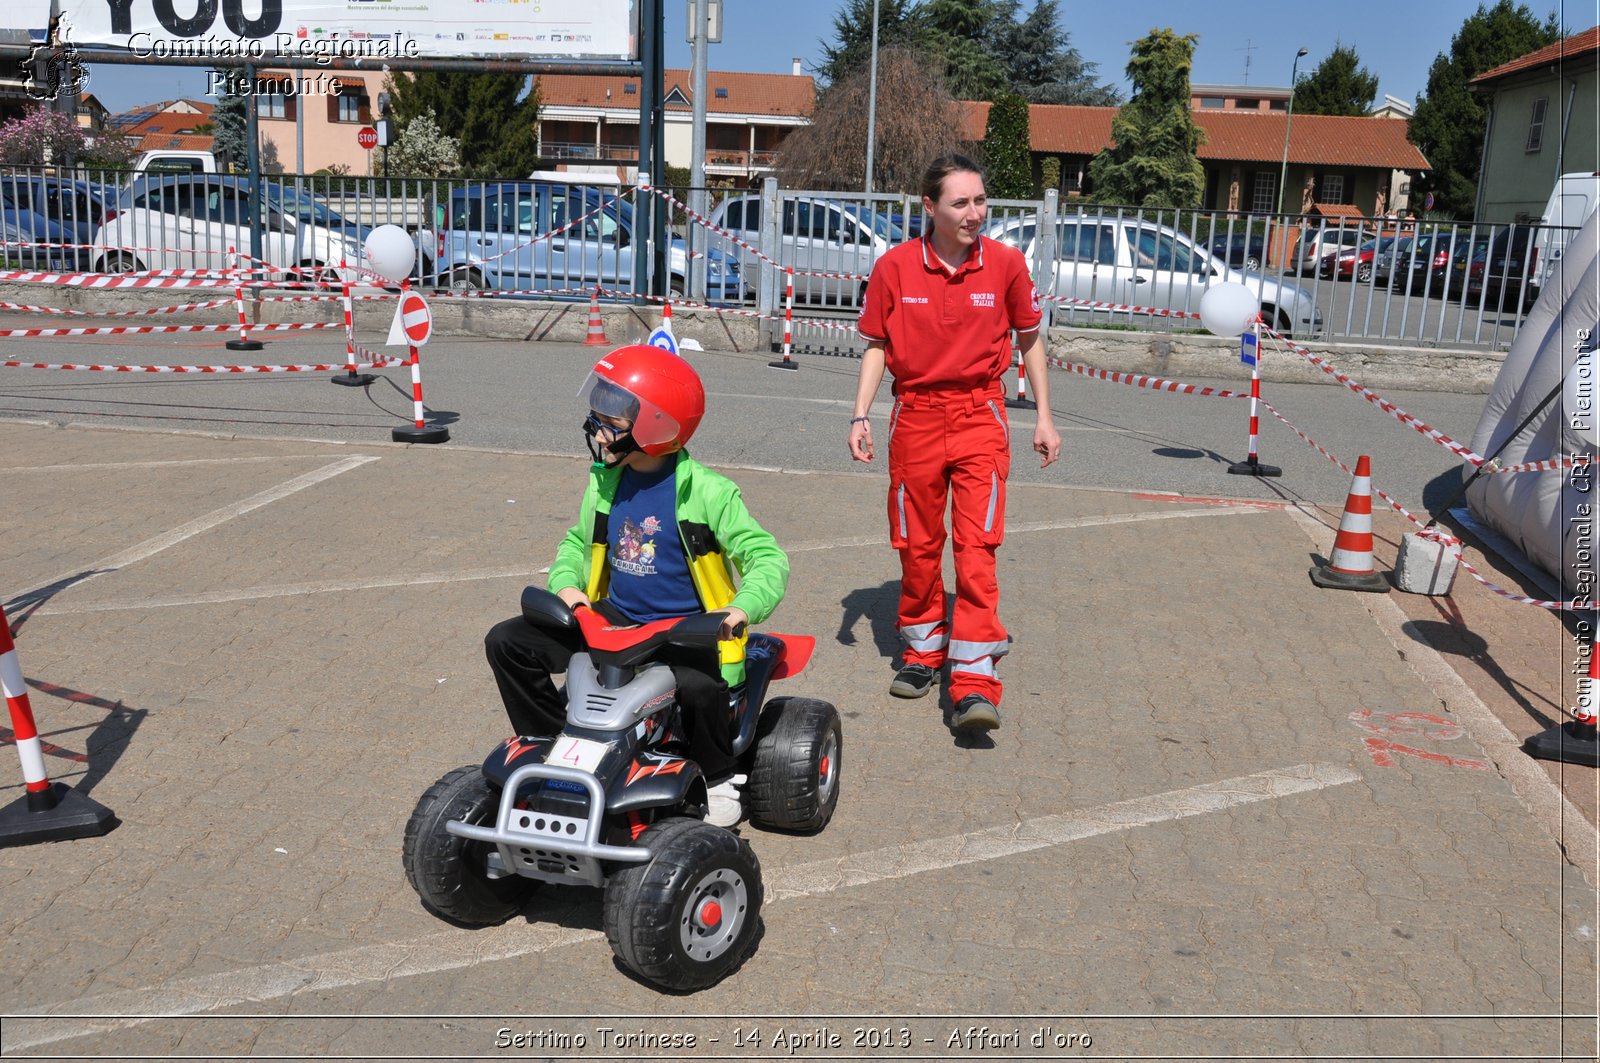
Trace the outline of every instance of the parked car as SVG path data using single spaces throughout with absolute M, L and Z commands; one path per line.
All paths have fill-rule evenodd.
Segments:
M 1367 282 L 1373 277 L 1376 256 L 1395 242 L 1393 235 L 1363 242 L 1357 247 L 1332 252 L 1323 258 L 1317 273 L 1325 279 L 1341 278 Z
M 39 246 L 50 244 L 65 244 L 65 231 L 57 224 L 31 210 L 6 205 L 0 208 L 0 260 L 24 269 L 35 270 L 64 270 L 72 268 L 69 258 L 70 252 L 61 247 Z
M 887 214 L 858 203 L 815 197 L 784 198 L 777 248 L 763 246 L 762 201 L 758 195 L 732 196 L 718 205 L 709 219 L 713 227 L 729 231 L 746 244 L 760 247 L 778 263 L 795 268 L 794 291 L 796 299 L 859 304 L 874 262 L 883 252 L 906 239 L 905 231 Z M 749 250 L 725 239 L 715 245 L 738 258 L 747 276 L 755 277 L 762 261 Z
M 227 269 L 229 246 L 247 255 L 251 247 L 248 204 L 250 188 L 248 179 L 208 174 L 175 174 L 137 177 L 121 194 L 94 237 L 93 268 L 106 272 L 176 269 Z M 331 276 L 341 262 L 365 263 L 364 241 L 371 228 L 343 219 L 315 197 L 275 184 L 262 184 L 263 260 L 280 275 Z
M 1237 232 L 1216 234 L 1206 246 L 1213 256 L 1224 261 L 1230 266 L 1248 271 L 1259 271 L 1265 259 L 1264 238 L 1261 234 Z
M 1296 270 L 1302 274 L 1316 271 L 1325 257 L 1343 250 L 1356 247 L 1377 235 L 1359 226 L 1336 225 L 1302 229 L 1293 258 Z
M 1375 283 L 1404 293 L 1421 293 L 1443 296 L 1447 290 L 1447 272 L 1457 234 L 1450 230 L 1435 230 L 1412 236 L 1402 237 L 1375 258 Z
M 630 292 L 633 287 L 637 238 L 633 205 L 607 187 L 528 181 L 461 184 L 452 189 L 434 266 L 439 277 L 452 288 L 572 289 L 574 295 L 597 286 Z M 714 248 L 707 252 L 707 297 L 713 301 L 740 301 L 745 294 L 738 260 Z M 689 254 L 681 236 L 671 235 L 668 256 L 671 292 L 681 296 L 686 290 Z M 420 243 L 428 245 L 428 234 L 424 233 Z
M 1475 229 L 1460 234 L 1453 247 L 1446 277 L 1446 288 L 1448 296 L 1454 298 L 1462 297 L 1466 290 L 1469 271 L 1472 263 L 1485 252 L 1493 236 L 1488 230 Z
M 1197 311 L 1204 289 L 1220 283 L 1242 283 L 1258 295 L 1265 322 L 1282 333 L 1306 337 L 1322 331 L 1322 316 L 1309 291 L 1300 286 L 1233 269 L 1179 230 L 1136 218 L 1105 215 L 1073 215 L 1057 220 L 1056 256 L 1050 293 L 1063 297 L 1173 310 Z M 1021 249 L 1032 261 L 1038 250 L 1037 222 L 1031 217 L 1014 217 L 990 222 L 984 235 Z
M 25 173 L 0 174 L 0 200 L 6 210 L 20 212 L 16 224 L 24 242 L 65 244 L 74 246 L 41 250 L 39 257 L 72 269 L 87 269 L 91 261 L 91 248 L 96 230 L 104 222 L 108 204 L 115 201 L 116 191 L 88 181 Z M 28 213 L 49 223 L 45 225 L 27 221 Z
M 1475 255 L 1467 272 L 1466 302 L 1499 309 L 1526 307 L 1538 291 L 1524 280 L 1537 275 L 1537 251 L 1533 246 L 1536 226 L 1524 224 L 1513 224 L 1498 230 L 1482 254 Z

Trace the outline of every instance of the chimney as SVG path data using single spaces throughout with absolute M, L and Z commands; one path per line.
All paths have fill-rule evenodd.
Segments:
M 802 58 L 795 57 L 791 59 L 792 65 L 792 75 L 797 77 L 802 76 Z

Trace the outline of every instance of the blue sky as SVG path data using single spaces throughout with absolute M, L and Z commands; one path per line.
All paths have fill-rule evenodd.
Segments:
M 1379 77 L 1379 92 L 1410 102 L 1424 89 L 1429 66 L 1478 3 L 1461 0 L 1434 2 L 1359 0 L 1313 5 L 1237 0 L 1143 0 L 1109 5 L 1063 0 L 1059 7 L 1073 46 L 1098 67 L 1099 77 L 1126 92 L 1125 70 L 1131 42 L 1158 27 L 1199 35 L 1193 77 L 1194 82 L 1287 86 L 1297 48 L 1309 49 L 1298 70 L 1303 76 L 1340 43 L 1354 47 L 1364 66 Z M 712 70 L 788 73 L 793 57 L 801 58 L 807 71 L 821 58 L 820 40 L 832 38 L 832 18 L 840 5 L 824 0 L 778 3 L 773 0 L 724 0 L 724 41 L 709 48 Z M 197 68 L 95 64 L 89 87 L 113 112 L 176 96 L 201 97 L 205 91 L 204 73 Z M 685 39 L 685 0 L 666 0 L 668 66 L 688 67 L 691 55 Z M 1600 23 L 1600 0 L 1542 7 L 1536 0 L 1528 5 L 1535 11 L 1556 10 L 1570 34 Z

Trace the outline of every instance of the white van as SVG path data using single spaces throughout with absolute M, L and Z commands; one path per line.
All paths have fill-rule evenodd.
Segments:
M 1534 238 L 1534 247 L 1537 255 L 1534 273 L 1529 279 L 1530 285 L 1540 288 L 1555 274 L 1566 246 L 1600 203 L 1600 172 L 1574 172 L 1560 175 L 1540 220 L 1540 226 Z

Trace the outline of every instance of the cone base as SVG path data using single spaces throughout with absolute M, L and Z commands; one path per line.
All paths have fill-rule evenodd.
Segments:
M 50 796 L 54 798 L 53 806 L 43 811 L 35 810 L 40 803 L 37 795 L 25 795 L 0 810 L 0 847 L 4 847 L 105 835 L 119 823 L 112 811 L 62 783 L 51 783 Z
M 1006 398 L 1004 405 L 1008 408 L 1025 409 L 1036 409 L 1037 405 L 1033 400 L 1019 397 Z
M 364 373 L 359 374 L 353 373 L 331 378 L 332 383 L 343 386 L 356 387 L 364 387 L 370 385 L 377 379 L 376 375 Z
M 611 346 L 610 341 L 602 334 L 597 336 L 590 334 L 586 339 L 584 345 L 589 346 Z
M 408 425 L 393 428 L 391 435 L 393 441 L 404 443 L 431 444 L 447 442 L 449 438 L 448 428 L 436 425 L 425 425 L 421 427 Z
M 1252 458 L 1244 461 L 1237 462 L 1230 465 L 1227 470 L 1228 474 L 1241 475 L 1251 475 L 1261 477 L 1277 477 L 1282 475 L 1281 468 L 1269 465 L 1262 464 Z
M 1318 565 L 1312 567 L 1309 572 L 1312 582 L 1318 586 L 1329 589 L 1339 589 L 1383 593 L 1387 593 L 1391 588 L 1387 579 L 1376 571 L 1364 573 L 1352 573 L 1335 570 L 1330 566 Z
M 1552 727 L 1525 740 L 1522 749 L 1533 758 L 1559 761 L 1600 768 L 1600 745 L 1594 724 L 1581 724 L 1575 720 Z
M 767 367 L 791 371 L 795 371 L 799 368 L 796 362 L 786 358 L 780 360 L 769 362 Z
M 260 351 L 264 349 L 264 345 L 260 341 L 252 340 L 236 340 L 230 340 L 225 343 L 225 349 L 232 351 Z

